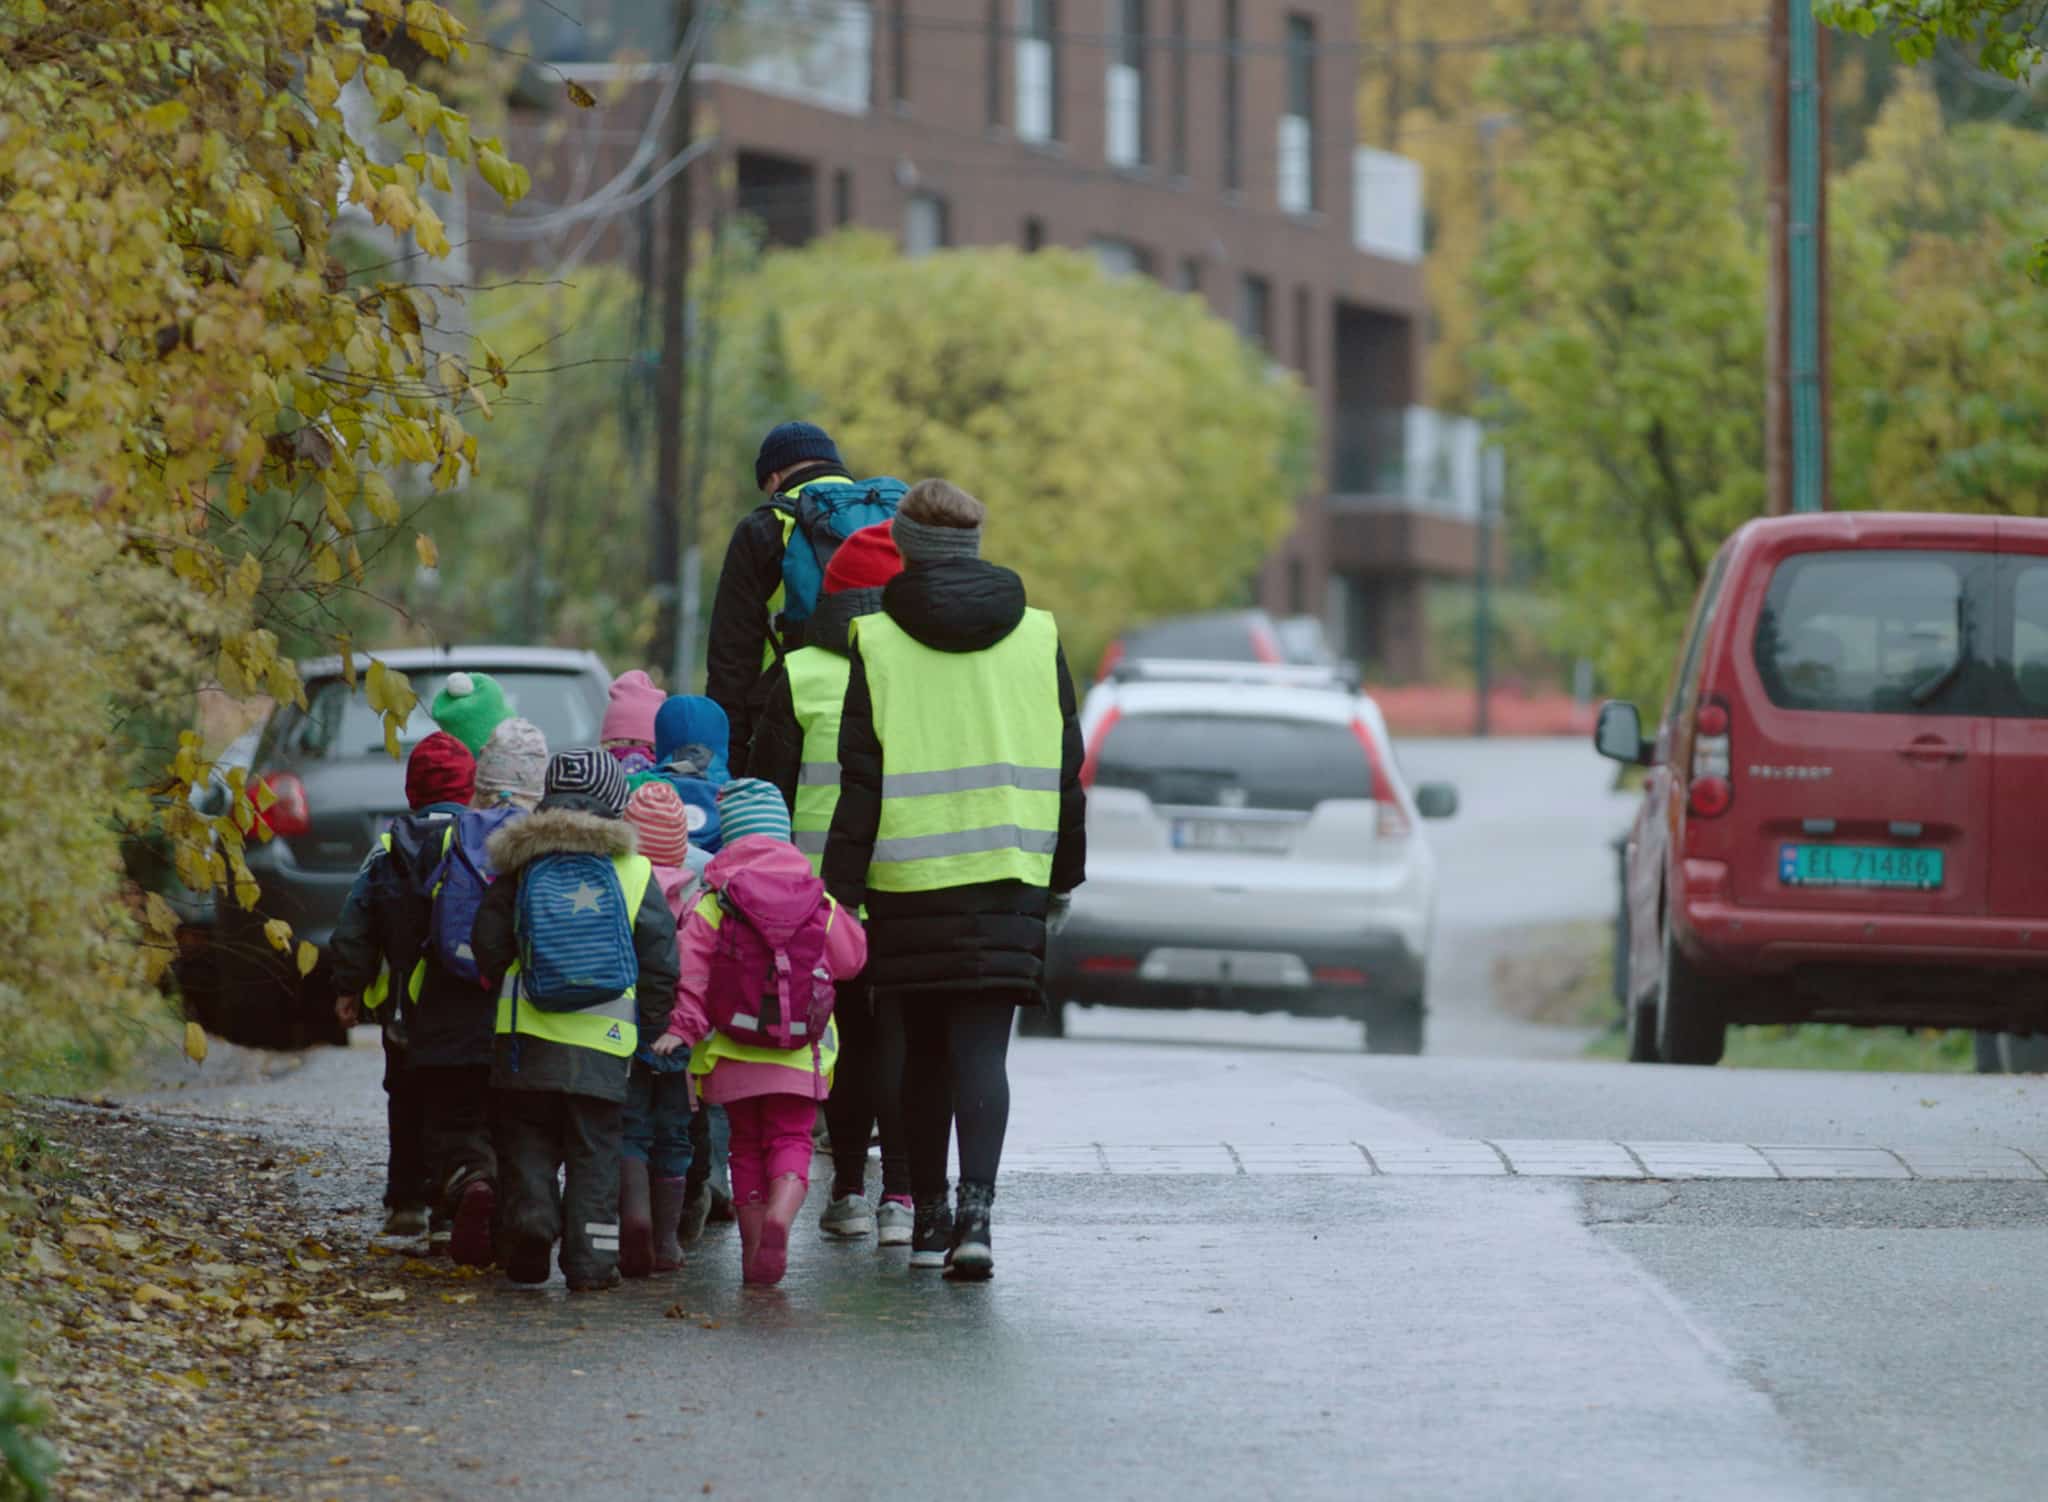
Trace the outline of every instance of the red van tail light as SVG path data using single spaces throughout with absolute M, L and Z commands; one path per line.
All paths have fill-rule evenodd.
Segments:
M 1097 725 L 1086 746 L 1080 778 L 1084 788 L 1092 788 L 1097 774 L 1101 752 L 1108 736 L 1121 718 L 1121 710 L 1111 707 Z
M 1713 819 L 1725 814 L 1732 805 L 1732 718 L 1727 703 L 1719 697 L 1710 697 L 1702 700 L 1695 713 L 1694 734 L 1687 805 L 1694 816 Z
M 261 817 L 276 835 L 288 837 L 303 836 L 311 830 L 309 802 L 302 781 L 295 775 L 288 772 L 272 772 L 262 775 L 261 781 L 275 800 Z
M 1412 834 L 1412 824 L 1405 809 L 1398 800 L 1393 782 L 1388 775 L 1378 743 L 1363 720 L 1354 719 L 1351 727 L 1365 754 L 1372 779 L 1372 796 L 1376 803 L 1377 835 L 1381 840 L 1404 840 Z

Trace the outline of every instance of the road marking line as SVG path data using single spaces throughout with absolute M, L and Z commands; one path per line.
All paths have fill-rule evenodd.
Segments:
M 2047 1151 L 2004 1146 L 1925 1148 L 1866 1145 L 1762 1145 L 1722 1142 L 1630 1142 L 1596 1139 L 1421 1139 L 1416 1140 L 1238 1144 L 1233 1142 L 1109 1143 L 1034 1146 L 1013 1151 L 1004 1167 L 1013 1174 L 1087 1174 L 1196 1176 L 1505 1177 L 1668 1181 L 1722 1179 L 1814 1181 L 2048 1181 Z

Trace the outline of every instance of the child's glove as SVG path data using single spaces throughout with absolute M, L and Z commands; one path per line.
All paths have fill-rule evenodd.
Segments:
M 651 1050 L 657 1055 L 668 1056 L 686 1047 L 685 1040 L 671 1032 L 666 1032 L 651 1043 Z
M 1046 922 L 1048 934 L 1056 938 L 1063 930 L 1069 918 L 1072 904 L 1071 893 L 1055 893 L 1050 897 Z

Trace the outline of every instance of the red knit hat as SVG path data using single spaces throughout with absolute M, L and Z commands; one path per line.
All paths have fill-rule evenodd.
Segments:
M 848 536 L 834 552 L 823 576 L 823 593 L 832 594 L 852 589 L 882 587 L 903 570 L 904 565 L 887 522 L 861 529 Z
M 651 781 L 634 790 L 625 807 L 624 818 L 635 829 L 638 852 L 655 865 L 684 867 L 689 850 L 689 826 L 687 810 L 674 788 L 665 781 Z
M 405 783 L 408 804 L 414 811 L 435 803 L 469 804 L 473 795 L 476 766 L 473 755 L 463 743 L 447 732 L 437 731 L 423 739 L 414 749 L 407 760 Z

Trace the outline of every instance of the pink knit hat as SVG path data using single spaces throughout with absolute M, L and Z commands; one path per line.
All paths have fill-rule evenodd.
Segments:
M 600 735 L 601 742 L 628 741 L 653 745 L 655 741 L 654 717 L 667 697 L 642 670 L 631 670 L 614 680 L 610 686 L 608 707 L 603 717 Z
M 687 812 L 677 792 L 665 781 L 652 781 L 642 785 L 633 792 L 626 805 L 624 818 L 636 831 L 638 852 L 654 864 L 679 868 L 685 865 L 689 849 L 689 826 Z

